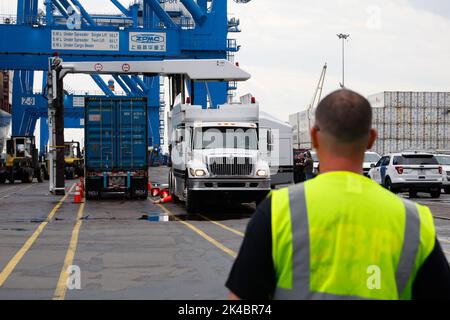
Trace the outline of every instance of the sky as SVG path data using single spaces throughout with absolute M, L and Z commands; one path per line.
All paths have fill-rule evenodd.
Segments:
M 239 85 L 238 96 L 251 92 L 260 103 L 262 109 L 287 122 L 289 115 L 307 108 L 313 96 L 323 65 L 327 63 L 328 67 L 324 88 L 324 95 L 338 89 L 342 74 L 342 44 L 335 34 L 342 33 L 350 34 L 350 38 L 345 44 L 346 86 L 367 96 L 382 91 L 449 91 L 450 47 L 450 0 L 327 0 L 317 1 L 295 0 L 253 0 L 245 5 L 229 0 L 229 16 L 240 19 L 242 32 L 237 34 L 231 33 L 229 37 L 238 39 L 238 44 L 242 46 L 236 57 L 241 67 L 253 75 L 250 80 Z M 116 12 L 109 0 L 79 0 L 91 12 Z M 75 89 L 84 90 L 86 86 L 95 86 L 92 82 L 75 79 L 68 84 Z M 14 1 L 0 0 L 1 14 L 14 11 Z M 128 4 L 128 0 L 120 0 L 124 4 Z

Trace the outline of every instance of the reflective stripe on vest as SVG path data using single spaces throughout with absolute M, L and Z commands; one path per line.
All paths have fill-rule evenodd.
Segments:
M 350 300 L 368 299 L 363 297 L 315 292 L 310 291 L 310 246 L 309 225 L 304 184 L 299 184 L 289 189 L 289 203 L 292 234 L 292 289 L 286 289 L 277 287 L 274 295 L 274 299 L 285 300 L 301 300 L 305 299 L 322 300 Z M 415 269 L 415 263 L 420 244 L 420 219 L 417 207 L 414 203 L 405 199 L 403 201 L 405 208 L 406 215 L 403 245 L 396 273 L 396 281 L 398 298 L 401 298 L 407 285 L 409 280 Z M 274 263 L 276 266 L 276 259 Z

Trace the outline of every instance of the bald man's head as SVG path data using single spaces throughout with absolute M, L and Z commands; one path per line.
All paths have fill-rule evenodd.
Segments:
M 362 165 L 365 150 L 372 148 L 377 136 L 376 130 L 372 129 L 372 110 L 369 102 L 362 96 L 355 92 L 345 89 L 333 92 L 322 100 L 317 107 L 316 114 L 315 125 L 311 130 L 311 137 L 313 146 L 316 150 L 321 163 L 321 172 L 333 171 L 340 170 L 356 172 L 361 172 Z
M 334 138 L 336 142 L 345 144 L 360 141 L 368 138 L 370 133 L 372 118 L 372 112 L 370 104 L 367 99 L 355 92 L 346 89 L 333 92 L 322 100 L 319 104 L 316 111 L 316 125 L 320 132 L 326 133 Z

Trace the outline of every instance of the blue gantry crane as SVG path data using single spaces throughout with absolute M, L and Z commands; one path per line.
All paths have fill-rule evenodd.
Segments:
M 56 53 L 66 61 L 116 61 L 186 59 L 228 59 L 233 61 L 235 52 L 239 50 L 236 40 L 227 38 L 230 32 L 240 32 L 239 20 L 234 18 L 228 19 L 227 0 L 148 0 L 133 1 L 127 8 L 118 0 L 109 0 L 117 8 L 121 14 L 97 14 L 88 12 L 84 6 L 89 0 L 44 0 L 40 8 L 38 0 L 17 0 L 17 16 L 6 16 L 0 13 L 0 69 L 14 70 L 12 121 L 12 135 L 22 135 L 33 134 L 37 120 L 41 118 L 41 152 L 48 139 L 46 88 L 46 76 L 45 72 L 41 93 L 33 90 L 34 72 L 48 70 L 49 58 Z M 161 118 L 161 112 L 164 107 L 162 82 L 159 76 L 144 76 L 113 74 L 114 85 L 128 96 L 147 96 L 149 115 L 149 145 L 161 144 L 163 124 Z M 236 89 L 235 82 L 200 82 L 193 85 L 187 84 L 188 90 L 195 90 L 195 104 L 214 107 L 225 102 L 231 91 Z M 83 96 L 65 88 L 65 128 L 82 128 L 84 116 Z M 113 96 L 118 93 L 111 89 L 112 83 L 107 84 L 99 75 L 90 75 L 102 91 L 102 95 Z M 179 90 L 179 79 L 172 79 L 170 90 Z M 233 0 L 238 3 L 246 3 L 251 0 Z

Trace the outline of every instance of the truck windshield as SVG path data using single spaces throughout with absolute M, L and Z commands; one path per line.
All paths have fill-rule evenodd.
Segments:
M 257 130 L 253 128 L 208 127 L 203 127 L 201 128 L 196 128 L 194 132 L 194 149 L 221 149 L 226 148 L 235 149 L 258 150 L 258 141 Z

